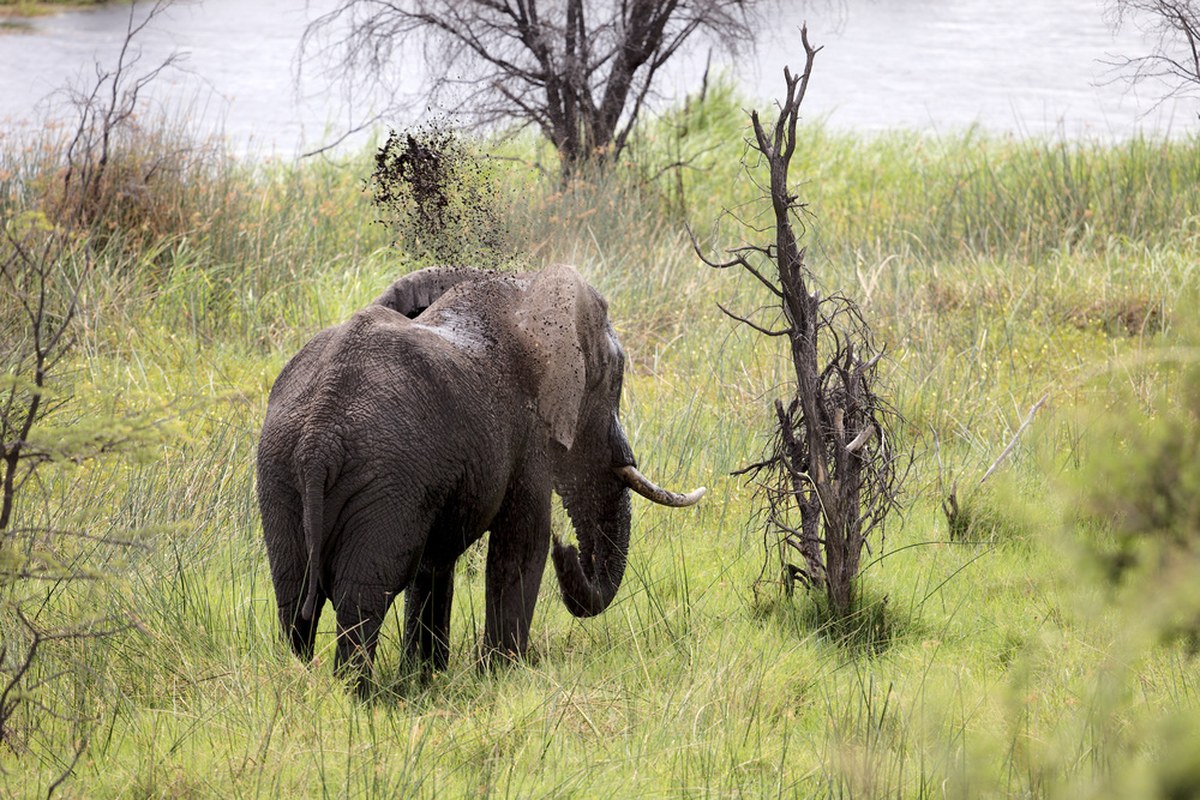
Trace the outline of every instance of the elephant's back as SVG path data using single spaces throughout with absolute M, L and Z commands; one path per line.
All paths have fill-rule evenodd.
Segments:
M 298 486 L 303 462 L 336 462 L 340 483 L 370 484 L 396 479 L 405 483 L 456 487 L 475 482 L 471 473 L 480 463 L 499 467 L 526 434 L 528 416 L 515 383 L 506 375 L 509 356 L 495 340 L 472 324 L 472 315 L 453 306 L 438 313 L 435 325 L 411 320 L 392 310 L 377 306 L 360 311 L 343 324 L 320 332 L 284 367 L 271 393 L 259 451 L 260 473 L 265 459 L 277 464 L 270 472 L 288 471 Z
M 453 359 L 453 354 L 445 351 L 440 338 L 427 335 L 401 314 L 382 307 L 371 307 L 357 313 L 346 322 L 321 331 L 287 362 L 273 385 L 269 396 L 266 424 L 294 419 L 297 424 L 313 417 L 321 417 L 326 406 L 330 417 L 342 416 L 337 411 L 375 398 L 402 379 L 406 367 L 415 364 L 424 367 L 425 379 L 436 377 L 436 365 L 443 366 Z
M 308 437 L 335 437 L 345 443 L 346 458 L 378 459 L 399 441 L 412 450 L 479 445 L 481 438 L 493 439 L 515 423 L 513 407 L 522 402 L 505 374 L 509 356 L 499 342 L 472 324 L 471 315 L 450 308 L 438 317 L 437 324 L 422 324 L 384 307 L 372 306 L 357 313 L 345 323 L 321 332 L 287 363 L 272 389 L 262 437 L 298 440 Z

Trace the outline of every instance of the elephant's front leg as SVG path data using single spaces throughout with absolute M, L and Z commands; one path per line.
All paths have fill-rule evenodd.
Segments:
M 529 632 L 548 553 L 551 529 L 549 489 L 526 488 L 511 493 L 501 513 L 493 522 L 489 538 L 486 571 L 486 606 L 483 654 L 485 660 L 498 653 L 511 657 L 523 657 L 528 644 Z
M 444 670 L 448 665 L 450 617 L 453 592 L 454 567 L 452 563 L 449 567 L 438 570 L 422 565 L 406 589 L 405 602 L 406 623 L 405 628 L 405 649 L 410 661 L 423 667 L 430 666 L 437 670 Z

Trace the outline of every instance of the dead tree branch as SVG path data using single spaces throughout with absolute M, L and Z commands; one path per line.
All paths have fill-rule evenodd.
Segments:
M 978 483 L 983 484 L 994 473 L 1001 463 L 1014 449 L 1020 436 L 1032 422 L 1035 415 L 1049 398 L 1049 393 L 1046 393 L 1033 405 L 1005 448 L 986 471 Z
M 1160 84 L 1163 92 L 1162 99 L 1177 96 L 1200 96 L 1200 0 L 1110 0 L 1109 13 L 1116 28 L 1132 23 L 1151 38 L 1150 52 L 1139 55 L 1117 55 L 1104 62 L 1122 78 L 1132 84 L 1151 82 Z
M 968 505 L 960 505 L 957 491 L 958 485 L 955 481 L 940 505 L 947 520 L 951 540 L 960 540 L 966 537 L 973 525 L 968 511 L 970 496 L 966 498 Z M 976 488 L 980 487 L 995 473 L 1002 463 L 1014 450 L 1020 437 L 1032 422 L 1036 414 L 1049 399 L 1051 393 L 1047 392 L 1031 407 L 1004 449 L 991 464 L 977 483 Z M 941 480 L 941 467 L 939 454 L 939 485 Z
M 824 592 L 833 612 L 842 619 L 854 612 L 861 552 L 897 505 L 900 482 L 907 470 L 892 435 L 900 416 L 878 393 L 878 366 L 883 352 L 874 345 L 869 326 L 854 301 L 837 293 L 824 297 L 811 288 L 815 282 L 793 227 L 805 206 L 788 187 L 788 169 L 797 145 L 798 114 L 807 92 L 816 55 L 805 28 L 800 29 L 806 64 L 799 76 L 784 68 L 786 91 L 775 122 L 766 125 L 756 111 L 749 114 L 754 137 L 748 145 L 760 155 L 769 172 L 768 193 L 773 214 L 773 245 L 741 247 L 726 262 L 700 257 L 710 268 L 742 268 L 768 289 L 779 304 L 785 324 L 776 331 L 722 308 L 723 312 L 763 335 L 788 338 L 795 381 L 793 397 L 775 400 L 776 434 L 767 458 L 738 472 L 759 480 L 767 527 L 768 551 L 778 555 L 786 587 L 798 582 Z M 791 564 L 790 554 L 799 554 L 803 565 Z M 790 522 L 798 514 L 799 526 Z

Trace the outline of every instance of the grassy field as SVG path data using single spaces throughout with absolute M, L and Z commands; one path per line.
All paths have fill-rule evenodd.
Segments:
M 716 301 L 748 313 L 768 302 L 751 277 L 707 269 L 693 253 L 685 224 L 716 252 L 758 236 L 721 211 L 761 226 L 768 210 L 741 164 L 746 121 L 735 98 L 720 94 L 654 124 L 615 174 L 564 192 L 528 164 L 543 153 L 529 143 L 512 144 L 492 175 L 518 263 L 573 262 L 605 295 L 631 363 L 622 414 L 644 470 L 665 486 L 711 488 L 698 509 L 636 506 L 629 569 L 614 606 L 595 620 L 575 621 L 561 605 L 547 576 L 528 663 L 481 675 L 471 660 L 482 628 L 482 546 L 460 560 L 450 669 L 421 684 L 399 670 L 400 624 L 391 614 L 379 650 L 383 696 L 358 703 L 333 675 L 330 615 L 326 615 L 315 666 L 300 665 L 280 641 L 253 488 L 254 450 L 268 391 L 281 366 L 315 331 L 344 319 L 419 260 L 380 226 L 363 188 L 369 154 L 342 164 L 239 164 L 209 149 L 177 156 L 180 168 L 115 210 L 57 390 L 71 401 L 45 424 L 59 431 L 74 423 L 135 431 L 138 446 L 79 465 L 54 463 L 26 490 L 17 512 L 38 523 L 141 540 L 144 550 L 79 543 L 69 554 L 110 579 L 60 585 L 5 584 L 6 598 L 35 596 L 45 620 L 117 614 L 137 626 L 108 638 L 46 647 L 18 741 L 0 748 L 0 796 L 43 797 L 83 737 L 88 746 L 59 795 L 145 797 L 344 796 L 367 797 L 1189 797 L 1200 785 L 1200 673 L 1197 668 L 1200 507 L 1200 330 L 1194 322 L 1200 269 L 1200 139 L 1091 145 L 993 139 L 974 132 L 936 140 L 903 133 L 867 139 L 806 128 L 791 180 L 808 203 L 809 262 L 824 288 L 857 297 L 890 357 L 886 369 L 915 459 L 904 511 L 864 560 L 862 613 L 850 624 L 830 625 L 812 600 L 758 580 L 765 561 L 753 486 L 728 474 L 761 455 L 774 398 L 789 391 L 784 349 L 721 315 Z M 0 185 L 7 218 L 29 212 L 54 186 L 37 152 L 0 140 Z M 954 485 L 972 525 L 953 542 L 940 503 Z M 978 485 L 1035 402 L 1050 397 L 992 479 Z

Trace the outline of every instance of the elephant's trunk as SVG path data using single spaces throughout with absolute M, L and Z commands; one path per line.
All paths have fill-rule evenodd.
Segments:
M 605 486 L 578 490 L 565 497 L 565 505 L 579 541 L 579 548 L 564 544 L 556 537 L 553 545 L 552 556 L 564 602 L 570 612 L 577 617 L 590 617 L 604 611 L 612 601 L 620 585 L 625 570 L 630 536 L 630 494 L 628 489 L 615 481 L 604 481 Z
M 564 602 L 570 612 L 577 617 L 591 617 L 604 611 L 613 600 L 624 574 L 630 540 L 630 489 L 659 504 L 678 507 L 695 504 L 706 491 L 703 487 L 684 495 L 667 491 L 653 484 L 638 471 L 632 449 L 614 410 L 604 434 L 607 449 L 576 446 L 558 466 L 555 488 L 562 497 L 579 542 L 579 547 L 564 544 L 555 535 L 552 556 Z
M 580 617 L 594 616 L 607 608 L 617 592 L 625 570 L 630 538 L 630 489 L 658 504 L 678 507 L 695 504 L 706 491 L 702 487 L 685 495 L 664 490 L 645 478 L 634 465 L 633 455 L 619 422 L 614 415 L 609 438 L 613 466 L 610 472 L 596 476 L 577 464 L 566 480 L 560 480 L 558 487 L 579 541 L 579 548 L 564 544 L 555 537 L 552 555 L 564 602 L 573 615 Z

